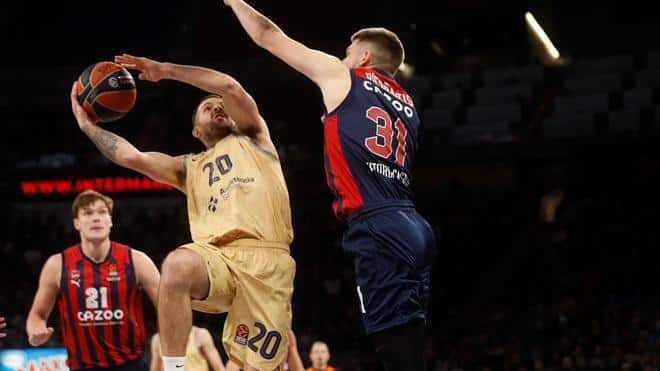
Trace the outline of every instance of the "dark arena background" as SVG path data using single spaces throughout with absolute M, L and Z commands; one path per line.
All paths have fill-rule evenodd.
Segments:
M 398 33 L 406 48 L 406 66 L 397 77 L 413 97 L 422 122 L 413 180 L 416 205 L 439 235 L 428 321 L 426 355 L 430 371 L 459 370 L 660 370 L 660 40 L 659 3 L 650 1 L 500 1 L 476 0 L 400 1 L 255 1 L 251 3 L 299 41 L 343 58 L 352 31 L 369 26 L 384 26 Z M 90 187 L 108 194 L 116 201 L 111 238 L 146 252 L 159 267 L 168 251 L 190 240 L 184 195 L 106 161 L 77 126 L 69 102 L 70 86 L 86 66 L 124 52 L 158 60 L 211 67 L 235 76 L 254 97 L 266 119 L 281 159 L 290 192 L 295 238 L 290 250 L 297 263 L 293 308 L 293 326 L 305 367 L 312 342 L 323 339 L 330 346 L 332 364 L 344 370 L 381 370 L 362 328 L 352 269 L 340 246 L 343 225 L 335 220 L 324 175 L 320 93 L 312 83 L 252 43 L 231 12 L 221 1 L 147 1 L 124 3 L 90 2 L 4 2 L 0 16 L 3 38 L 0 108 L 3 133 L 2 230 L 0 237 L 0 316 L 7 317 L 7 337 L 0 339 L 2 351 L 30 349 L 25 335 L 25 320 L 37 286 L 39 273 L 47 257 L 79 241 L 71 222 L 70 205 L 76 193 Z M 140 149 L 179 155 L 203 150 L 191 134 L 190 115 L 202 92 L 173 81 L 151 83 L 137 80 L 137 104 L 124 119 L 103 125 L 128 139 Z M 196 315 L 195 323 L 210 330 L 225 361 L 220 339 L 225 316 Z M 57 330 L 45 348 L 62 347 L 56 310 L 48 323 Z M 148 335 L 157 331 L 154 307 L 145 304 Z M 46 364 L 33 363 L 30 371 L 60 371 Z M 15 370 L 10 362 L 2 362 L 0 370 Z

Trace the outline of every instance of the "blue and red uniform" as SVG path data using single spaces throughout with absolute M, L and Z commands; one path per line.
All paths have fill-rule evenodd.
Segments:
M 104 261 L 97 263 L 85 256 L 80 245 L 71 246 L 62 252 L 62 269 L 58 302 L 58 307 L 61 318 L 62 335 L 68 355 L 68 367 L 73 370 L 100 368 L 118 368 L 125 369 L 128 364 L 133 365 L 136 360 L 141 360 L 144 348 L 145 331 L 143 317 L 143 291 L 139 288 L 133 263 L 130 247 L 112 241 L 110 250 Z
M 430 273 L 435 254 L 435 235 L 426 220 L 416 211 L 412 200 L 411 171 L 417 146 L 417 139 L 420 122 L 411 97 L 398 83 L 382 71 L 372 68 L 351 69 L 351 88 L 345 100 L 324 118 L 324 157 L 327 182 L 335 197 L 333 209 L 337 218 L 348 221 L 348 228 L 343 239 L 343 248 L 353 257 L 358 291 L 364 323 L 368 333 L 376 332 L 417 319 L 425 319 L 430 290 Z

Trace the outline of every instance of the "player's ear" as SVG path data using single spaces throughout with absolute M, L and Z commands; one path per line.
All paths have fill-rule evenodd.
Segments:
M 194 126 L 192 130 L 192 134 L 195 138 L 199 139 L 201 135 L 201 133 L 198 127 L 196 126 Z
M 359 67 L 365 67 L 370 65 L 373 59 L 373 55 L 371 51 L 370 50 L 365 48 L 362 53 L 360 57 L 359 63 Z
M 80 226 L 80 222 L 78 218 L 74 218 L 73 221 L 74 228 L 78 231 L 80 231 L 81 227 Z

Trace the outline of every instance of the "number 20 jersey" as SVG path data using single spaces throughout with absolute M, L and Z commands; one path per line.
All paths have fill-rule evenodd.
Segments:
M 62 253 L 62 270 L 58 303 L 62 329 L 62 335 L 68 355 L 68 367 L 73 370 L 102 367 L 119 366 L 137 358 L 143 353 L 145 334 L 143 315 L 143 291 L 138 285 L 130 247 L 112 241 L 106 260 L 96 263 L 83 254 L 80 244 L 65 249 Z
M 293 237 L 289 196 L 283 173 L 278 158 L 256 145 L 246 136 L 231 134 L 218 141 L 215 145 L 204 152 L 186 156 L 186 187 L 188 215 L 192 240 L 197 243 L 204 243 L 220 246 L 239 239 L 253 239 L 290 245 Z
M 334 195 L 333 210 L 338 218 L 343 219 L 359 208 L 393 201 L 411 200 L 412 194 L 410 186 L 413 158 L 417 145 L 417 135 L 420 122 L 411 97 L 397 82 L 378 69 L 370 68 L 356 68 L 351 70 L 351 87 L 344 101 L 333 111 L 327 114 L 323 120 L 324 128 L 324 157 L 327 182 Z

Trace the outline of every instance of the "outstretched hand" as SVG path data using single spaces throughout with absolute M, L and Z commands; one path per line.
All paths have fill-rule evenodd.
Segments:
M 163 63 L 144 57 L 138 57 L 123 53 L 122 55 L 115 56 L 114 61 L 124 67 L 130 69 L 138 70 L 140 73 L 138 77 L 141 80 L 145 80 L 153 82 L 157 82 L 165 78 L 165 73 Z

